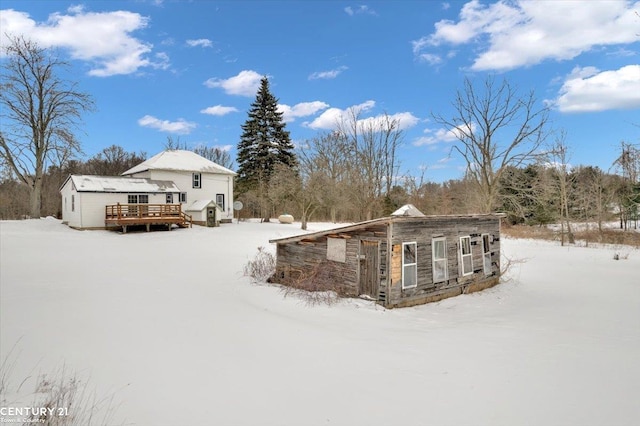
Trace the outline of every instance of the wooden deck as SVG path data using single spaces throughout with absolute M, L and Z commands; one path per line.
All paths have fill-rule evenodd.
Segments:
M 107 227 L 112 226 L 121 226 L 125 234 L 128 226 L 145 225 L 148 232 L 150 229 L 151 225 L 166 225 L 169 230 L 175 224 L 181 227 L 192 227 L 192 216 L 183 212 L 181 204 L 118 204 L 105 206 L 105 224 Z

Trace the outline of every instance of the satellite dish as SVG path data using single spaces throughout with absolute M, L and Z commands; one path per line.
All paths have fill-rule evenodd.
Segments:
M 240 201 L 235 201 L 233 204 L 233 209 L 236 211 L 238 211 L 242 209 L 243 207 L 243 203 Z

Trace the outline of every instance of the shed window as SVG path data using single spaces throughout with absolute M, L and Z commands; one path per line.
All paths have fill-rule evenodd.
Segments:
M 402 289 L 413 288 L 417 286 L 417 242 L 410 242 L 408 243 L 403 243 L 402 268 Z
M 138 202 L 138 196 L 137 194 L 131 195 L 133 194 L 129 194 L 128 197 L 128 204 L 137 204 Z
M 166 203 L 168 204 L 172 204 L 173 202 L 173 194 L 171 193 L 167 193 L 166 196 Z
M 75 210 L 75 195 L 72 195 L 71 198 L 71 211 L 74 212 Z
M 187 201 L 187 193 L 185 192 L 181 192 L 179 196 L 180 203 L 186 203 Z
M 335 238 L 327 237 L 327 259 L 333 261 L 345 263 L 346 261 L 346 240 L 341 238 Z
M 138 203 L 141 204 L 148 204 L 149 200 L 149 198 L 148 194 L 140 194 L 138 197 Z
M 490 238 L 489 234 L 482 234 L 483 260 L 483 268 L 485 276 L 491 275 L 492 271 L 491 253 L 490 242 Z
M 433 269 L 433 282 L 435 283 L 445 281 L 448 279 L 447 259 L 446 246 L 446 237 L 440 237 L 432 239 L 432 247 Z
M 461 267 L 463 276 L 472 274 L 473 272 L 472 254 L 471 247 L 471 240 L 470 236 L 460 237 L 460 247 Z
M 192 176 L 192 187 L 195 188 L 201 188 L 201 174 L 199 173 L 193 173 Z

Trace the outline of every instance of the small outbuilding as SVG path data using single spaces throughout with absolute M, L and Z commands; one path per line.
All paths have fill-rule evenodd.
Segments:
M 210 227 L 215 227 L 220 225 L 220 221 L 223 216 L 223 212 L 218 204 L 216 204 L 213 200 L 207 199 L 209 200 L 197 200 L 185 209 L 185 212 L 192 217 L 192 223 L 199 225 Z
M 370 298 L 389 308 L 417 305 L 492 287 L 500 281 L 500 214 L 425 216 L 412 206 L 398 211 L 397 215 L 358 223 L 319 232 L 271 240 L 277 247 L 276 270 L 272 282 L 304 288 L 333 290 L 346 296 L 358 296 Z

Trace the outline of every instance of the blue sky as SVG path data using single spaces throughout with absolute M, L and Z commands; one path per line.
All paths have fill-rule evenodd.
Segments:
M 549 105 L 552 128 L 565 130 L 571 150 L 571 164 L 592 164 L 608 170 L 615 158 L 621 141 L 640 144 L 640 1 L 380 1 L 370 2 L 316 1 L 88 1 L 84 2 L 1 0 L 0 23 L 1 33 L 23 34 L 45 47 L 56 47 L 73 64 L 73 77 L 95 100 L 98 111 L 85 115 L 80 137 L 87 157 L 113 144 L 151 156 L 162 150 L 168 135 L 191 147 L 201 144 L 228 148 L 233 159 L 246 115 L 262 76 L 267 75 L 295 144 L 331 129 L 344 112 L 356 107 L 364 119 L 386 114 L 399 119 L 405 135 L 399 153 L 402 174 L 419 175 L 426 166 L 425 179 L 437 181 L 461 177 L 464 163 L 451 150 L 453 137 L 432 120 L 432 114 L 452 115 L 451 104 L 465 77 L 480 81 L 490 74 L 507 79 L 523 93 L 534 90 L 540 106 Z

